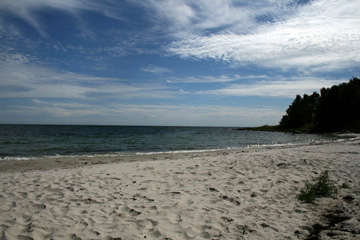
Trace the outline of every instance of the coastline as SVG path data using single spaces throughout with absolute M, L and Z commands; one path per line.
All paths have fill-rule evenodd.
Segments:
M 307 143 L 265 144 L 259 145 L 260 144 L 248 145 L 247 147 L 243 147 L 220 149 L 208 149 L 186 150 L 152 152 L 138 152 L 118 153 L 98 154 L 76 155 L 66 155 L 48 156 L 18 157 L 0 160 L 0 172 L 22 172 L 36 170 L 47 170 L 76 168 L 91 165 L 114 163 L 122 163 L 129 162 L 163 160 L 173 159 L 192 158 L 193 155 L 210 153 L 237 152 L 261 151 L 261 150 L 299 147 L 313 145 L 318 145 L 329 144 L 346 141 L 355 141 L 360 139 L 360 134 L 354 133 L 339 133 L 334 135 L 339 139 L 335 140 L 330 140 L 310 141 Z
M 306 145 L 236 149 L 206 152 L 168 153 L 145 155 L 137 155 L 122 157 L 77 157 L 0 162 L 0 184 L 2 191 L 0 195 L 0 234 L 2 238 L 30 237 L 38 239 L 179 239 L 304 239 L 310 236 L 313 224 L 320 223 L 325 226 L 323 215 L 335 208 L 343 207 L 345 213 L 352 218 L 336 224 L 340 230 L 323 230 L 318 233 L 330 239 L 329 232 L 344 239 L 352 239 L 360 236 L 360 232 L 351 232 L 352 228 L 359 229 L 360 173 L 360 139 L 353 139 L 348 141 Z M 320 198 L 315 205 L 302 203 L 296 198 L 305 181 L 315 179 L 323 170 L 328 170 L 336 186 L 349 185 L 350 189 L 340 188 L 337 198 Z

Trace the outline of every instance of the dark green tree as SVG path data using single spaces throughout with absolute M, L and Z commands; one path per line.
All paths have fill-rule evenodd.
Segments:
M 286 111 L 286 115 L 284 115 L 280 122 L 280 127 L 283 129 L 295 129 L 303 127 L 309 125 L 313 125 L 315 117 L 315 112 L 319 101 L 320 95 L 315 92 L 309 96 L 305 94 L 302 98 L 299 94 L 298 94 L 293 102 Z
M 291 104 L 282 118 L 279 124 L 280 129 L 287 130 L 295 130 L 300 129 L 310 131 L 324 132 L 341 131 L 360 131 L 360 78 L 354 77 L 349 82 L 327 88 L 322 88 L 320 91 L 320 95 L 315 92 L 309 96 L 305 94 L 302 98 L 299 94 Z
M 339 85 L 331 87 L 330 89 L 321 88 L 321 96 L 318 108 L 316 112 L 316 116 L 317 130 L 322 131 L 327 131 L 354 130 L 359 129 L 360 125 L 360 79 L 354 77 L 347 83 L 343 83 Z

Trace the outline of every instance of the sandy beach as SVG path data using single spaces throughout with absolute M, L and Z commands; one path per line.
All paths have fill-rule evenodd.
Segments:
M 360 139 L 341 142 L 298 146 L 268 147 L 208 152 L 174 153 L 118 157 L 85 157 L 42 159 L 23 161 L 0 161 L 0 239 L 179 239 L 304 239 L 318 237 L 322 239 L 360 239 Z M 297 197 L 306 180 L 311 181 L 320 175 L 323 170 L 328 170 L 330 177 L 338 188 L 338 195 L 333 198 L 320 198 L 313 204 L 302 203 Z M 331 216 L 336 216 L 339 221 L 335 221 Z

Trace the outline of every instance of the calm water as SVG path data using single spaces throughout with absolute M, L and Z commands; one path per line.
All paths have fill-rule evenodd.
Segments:
M 0 160 L 23 159 L 42 156 L 57 156 L 78 155 L 140 153 L 178 151 L 203 150 L 208 150 L 234 148 L 243 148 L 251 146 L 256 146 L 280 144 L 300 144 L 313 142 L 334 140 L 335 137 L 320 135 L 305 135 L 307 134 L 296 135 L 281 133 L 238 131 L 234 128 L 206 127 L 150 127 L 128 126 L 70 126 L 48 125 L 0 125 Z

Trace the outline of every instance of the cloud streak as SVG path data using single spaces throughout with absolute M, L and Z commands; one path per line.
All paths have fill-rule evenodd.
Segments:
M 234 84 L 220 89 L 212 90 L 198 91 L 197 94 L 214 95 L 223 96 L 235 96 L 239 97 L 244 96 L 272 97 L 281 98 L 293 98 L 297 95 L 308 94 L 315 92 L 319 92 L 320 89 L 324 87 L 329 87 L 346 81 L 343 80 L 328 80 L 303 77 L 305 78 L 300 78 L 284 80 L 275 80 L 271 81 L 267 80 L 263 81 L 257 81 L 250 84 Z
M 346 80 L 327 79 L 312 77 L 290 77 L 285 79 L 280 77 L 272 77 L 264 75 L 251 75 L 247 76 L 235 75 L 206 76 L 172 77 L 166 78 L 166 85 L 153 82 L 145 82 L 131 83 L 131 81 L 124 79 L 94 76 L 73 73 L 71 72 L 63 72 L 36 64 L 33 59 L 21 54 L 5 54 L 2 60 L 0 58 L 0 88 L 0 98 L 46 98 L 96 100 L 137 99 L 174 99 L 182 96 L 201 95 L 216 95 L 221 97 L 234 96 L 240 97 L 245 96 L 251 96 L 285 98 L 294 98 L 297 94 L 301 94 L 305 93 L 309 94 L 322 88 L 345 82 Z M 185 91 L 174 87 L 180 84 L 210 84 L 212 83 L 221 83 L 223 87 L 211 90 Z M 171 70 L 155 66 L 151 66 L 141 70 L 156 74 L 162 74 Z
M 235 75 L 229 76 L 225 75 L 215 76 L 200 76 L 180 77 L 171 77 L 167 79 L 168 84 L 169 83 L 223 83 L 232 82 L 240 80 L 245 80 L 264 79 L 269 78 L 265 75 L 260 75 L 256 76 L 256 75 L 243 76 L 236 74 Z
M 289 1 L 285 0 L 276 1 L 268 0 L 259 2 L 239 0 L 235 1 L 229 0 L 176 0 L 178 1 L 168 0 L 159 1 L 153 0 L 141 1 L 141 5 L 145 6 L 148 10 L 152 19 L 156 25 L 163 27 L 172 33 L 179 36 L 183 34 L 189 35 L 198 33 L 203 34 L 208 31 L 215 32 L 226 30 L 235 31 L 239 33 L 246 33 L 258 24 L 259 19 L 264 16 L 271 16 L 272 19 L 285 19 L 291 6 L 285 7 Z
M 51 8 L 69 12 L 75 14 L 77 10 L 82 9 L 90 9 L 81 2 L 77 0 L 33 0 L 29 1 L 25 0 L 19 0 L 15 1 L 9 0 L 5 0 L 0 2 L 0 7 L 1 11 L 11 12 L 13 14 L 19 17 L 24 20 L 35 28 L 41 36 L 46 37 L 48 36 L 44 28 L 43 24 L 36 14 L 36 10 L 47 8 Z
M 78 74 L 70 72 L 63 72 L 36 64 L 24 55 L 18 54 L 7 54 L 0 61 L 0 98 L 50 98 L 73 99 L 95 99 L 99 98 L 104 99 L 108 98 L 115 99 L 152 98 L 150 99 L 169 98 L 175 98 L 178 93 L 175 91 L 171 91 L 165 86 L 157 84 L 145 83 L 131 84 L 128 80 L 115 78 L 92 76 L 82 74 Z
M 149 65 L 149 66 L 141 68 L 140 70 L 144 72 L 152 73 L 155 74 L 160 75 L 166 73 L 168 73 L 173 72 L 169 69 L 164 67 L 161 67 L 153 65 Z
M 128 124 L 130 123 L 140 125 L 152 125 L 155 123 L 159 125 L 175 125 L 179 126 L 188 125 L 195 125 L 204 126 L 205 122 L 209 126 L 253 126 L 258 125 L 264 122 L 276 124 L 283 112 L 275 108 L 254 108 L 221 106 L 200 105 L 196 106 L 182 105 L 121 104 L 98 105 L 70 103 L 63 103 L 39 100 L 35 99 L 32 106 L 17 108 L 10 110 L 14 112 L 25 112 L 30 115 L 38 115 L 45 116 L 49 119 L 75 119 L 79 123 L 85 122 L 89 124 L 89 120 L 92 119 L 94 124 L 107 124 L 116 118 L 118 124 Z
M 360 50 L 357 45 L 360 40 L 360 15 L 360 2 L 349 0 L 331 1 L 319 0 L 303 6 L 286 21 L 263 25 L 246 34 L 240 34 L 233 31 L 215 34 L 207 36 L 198 35 L 190 39 L 185 39 L 174 42 L 168 50 L 171 54 L 175 54 L 185 58 L 212 59 L 239 64 L 256 64 L 265 67 L 272 67 L 286 69 L 294 68 L 305 71 L 330 71 L 359 66 L 360 62 Z
M 15 0 L 17 1 L 9 0 L 2 0 L 0 3 L 0 12 L 4 12 L 11 13 L 23 20 L 35 28 L 42 37 L 47 38 L 48 36 L 46 29 L 46 22 L 45 22 L 39 18 L 38 12 L 43 10 L 52 9 L 63 12 L 68 13 L 75 18 L 77 26 L 82 32 L 83 37 L 87 37 L 92 36 L 92 32 L 87 28 L 86 23 L 82 19 L 79 13 L 82 11 L 89 11 L 98 12 L 110 18 L 118 20 L 124 20 L 124 18 L 117 13 L 122 9 L 115 4 L 111 1 L 107 1 L 105 0 L 100 2 L 92 0 L 85 1 L 79 0 Z

